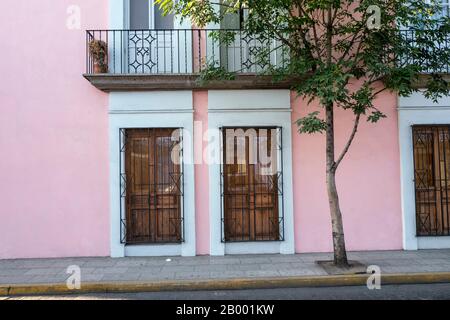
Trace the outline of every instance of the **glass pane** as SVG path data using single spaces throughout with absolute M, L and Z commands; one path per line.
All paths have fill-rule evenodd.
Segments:
M 130 29 L 149 29 L 149 6 L 150 0 L 130 0 Z
M 164 16 L 162 10 L 160 10 L 159 5 L 155 5 L 154 10 L 154 21 L 155 29 L 170 29 L 168 30 L 174 29 L 174 16 L 173 14 L 169 14 Z

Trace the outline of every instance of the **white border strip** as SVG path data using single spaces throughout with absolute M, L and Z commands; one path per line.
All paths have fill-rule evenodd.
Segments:
M 261 95 L 261 90 L 243 90 L 238 93 L 231 91 L 210 90 L 209 95 L 209 107 L 208 124 L 210 131 L 208 144 L 214 149 L 220 148 L 220 140 L 213 135 L 219 127 L 234 126 L 267 126 L 282 127 L 283 176 L 284 227 L 284 241 L 276 242 L 264 242 L 222 243 L 221 238 L 222 223 L 221 218 L 220 173 L 220 164 L 209 164 L 210 196 L 210 255 L 275 253 L 290 254 L 295 253 L 292 178 L 292 146 L 291 129 L 290 94 L 289 90 L 270 90 L 272 97 L 268 100 L 266 94 Z M 244 111 L 238 108 L 244 104 L 253 109 Z M 257 106 L 274 109 L 263 113 Z
M 403 234 L 403 246 L 405 250 L 429 249 L 450 248 L 450 237 L 416 237 L 416 219 L 415 200 L 414 177 L 414 164 L 413 153 L 412 130 L 412 125 L 425 125 L 450 124 L 450 115 L 448 110 L 450 105 L 450 99 L 441 99 L 438 105 L 434 104 L 429 101 L 420 93 L 415 93 L 407 98 L 399 98 L 399 139 L 400 151 L 401 173 L 401 191 Z

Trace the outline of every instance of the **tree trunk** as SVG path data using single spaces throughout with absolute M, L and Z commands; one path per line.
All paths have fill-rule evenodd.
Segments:
M 339 204 L 339 200 L 335 178 L 336 169 L 335 165 L 334 136 L 334 115 L 333 104 L 326 105 L 326 121 L 327 125 L 326 136 L 326 179 L 330 212 L 332 225 L 332 231 L 334 255 L 334 263 L 335 265 L 344 267 L 348 265 L 345 243 L 342 216 Z

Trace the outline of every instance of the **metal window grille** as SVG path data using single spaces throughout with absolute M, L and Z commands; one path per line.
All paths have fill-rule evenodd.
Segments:
M 184 241 L 184 204 L 183 129 L 179 128 L 145 128 L 143 129 L 120 129 L 120 223 L 121 243 L 127 244 L 164 243 L 179 243 Z
M 221 164 L 220 168 L 221 202 L 221 224 L 222 242 L 274 241 L 284 241 L 283 169 L 282 148 L 282 127 L 222 127 L 221 132 Z M 263 150 L 269 150 L 266 155 L 270 155 L 270 165 L 265 161 L 261 161 L 262 157 L 266 151 Z M 244 137 L 230 137 L 231 131 L 234 135 L 244 133 Z M 239 149 L 244 144 L 244 154 L 239 155 Z M 230 147 L 234 154 L 230 157 Z M 253 161 L 250 160 L 252 152 Z
M 416 217 L 416 231 L 418 236 L 446 236 L 450 235 L 450 212 L 449 208 L 450 180 L 450 125 L 434 125 L 432 126 L 413 126 L 412 130 L 413 134 L 414 172 L 415 195 Z

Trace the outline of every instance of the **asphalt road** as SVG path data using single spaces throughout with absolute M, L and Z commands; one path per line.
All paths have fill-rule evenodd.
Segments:
M 130 299 L 135 300 L 245 300 L 249 299 L 256 300 L 320 300 L 324 299 L 329 300 L 339 299 L 350 300 L 369 300 L 392 299 L 408 300 L 411 299 L 420 300 L 437 299 L 450 299 L 450 283 L 448 284 L 403 285 L 382 285 L 380 290 L 370 290 L 365 287 L 348 286 L 342 287 L 297 288 L 245 290 L 211 291 L 169 292 L 160 292 L 116 294 L 95 294 L 74 296 L 45 296 L 23 297 L 0 297 L 0 300 L 11 299 L 24 299 L 39 300 L 56 299 L 69 300 L 73 299 L 80 300 L 94 300 L 103 299 L 126 300 Z

